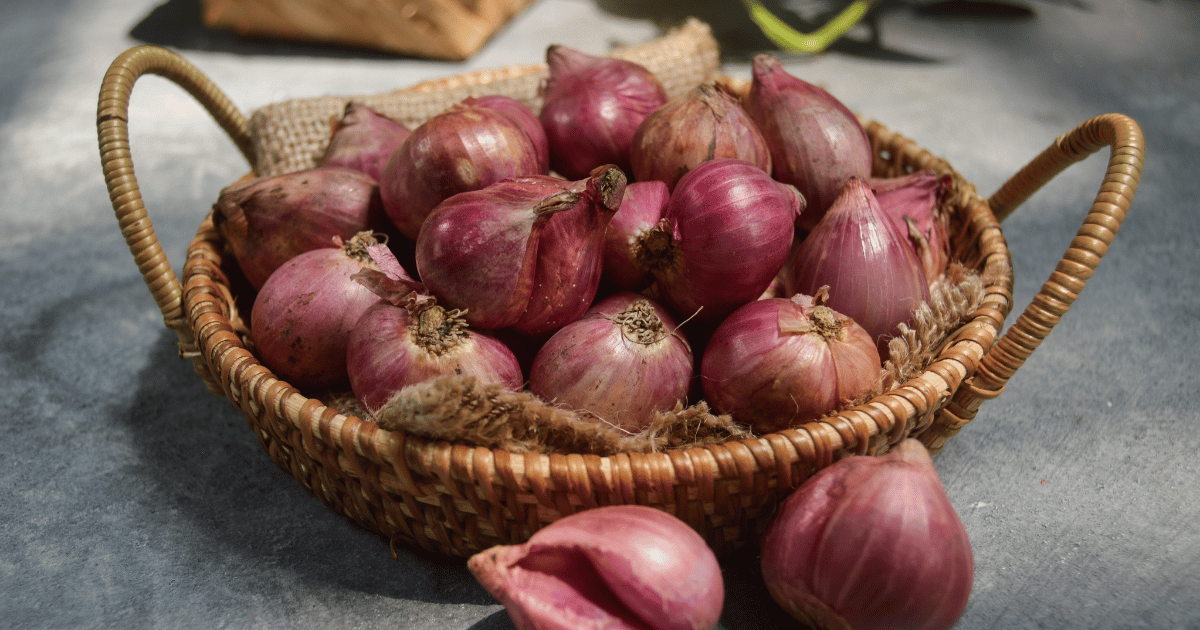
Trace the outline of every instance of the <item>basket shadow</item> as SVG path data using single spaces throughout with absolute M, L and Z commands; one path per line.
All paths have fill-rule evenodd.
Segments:
M 129 409 L 120 415 L 127 423 L 139 458 L 155 477 L 146 483 L 157 495 L 142 500 L 168 509 L 155 509 L 147 518 L 164 520 L 158 526 L 175 537 L 181 520 L 185 531 L 204 534 L 175 549 L 197 565 L 205 565 L 212 558 L 235 558 L 245 567 L 256 567 L 250 577 L 270 589 L 288 589 L 296 581 L 323 593 L 331 588 L 430 603 L 488 605 L 496 603 L 466 569 L 465 560 L 397 546 L 398 560 L 393 560 L 387 540 L 334 512 L 271 461 L 240 411 L 229 401 L 211 394 L 201 380 L 177 354 L 174 335 L 164 328 L 143 371 L 132 380 L 136 387 Z
M 259 56 L 295 56 L 345 59 L 383 60 L 405 58 L 399 55 L 371 49 L 320 43 L 273 39 L 240 35 L 232 31 L 210 28 L 202 22 L 200 0 L 168 0 L 154 9 L 130 29 L 129 36 L 141 42 L 180 50 L 218 52 Z

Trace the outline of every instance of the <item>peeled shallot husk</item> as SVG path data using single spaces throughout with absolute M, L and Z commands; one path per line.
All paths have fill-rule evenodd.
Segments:
M 213 222 L 231 248 L 243 274 L 252 286 L 260 288 L 272 272 L 289 259 L 303 252 L 329 247 L 334 236 L 347 240 L 362 231 L 381 231 L 388 226 L 375 180 L 360 171 L 344 167 L 319 167 L 277 176 L 258 178 L 223 189 L 214 205 Z
M 902 176 L 889 178 L 871 178 L 869 182 L 883 211 L 907 237 L 921 261 L 928 281 L 934 282 L 944 274 L 949 261 L 948 217 L 942 208 L 954 180 L 951 175 L 939 175 L 927 169 Z

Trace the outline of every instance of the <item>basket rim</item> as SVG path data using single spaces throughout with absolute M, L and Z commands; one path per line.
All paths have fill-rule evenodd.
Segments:
M 397 469 L 401 461 L 430 469 L 430 462 L 413 461 L 412 452 L 454 450 L 456 462 L 480 450 L 489 452 L 491 459 L 516 456 L 530 466 L 532 455 L 544 459 L 538 466 L 546 468 L 554 458 L 588 457 L 600 458 L 602 468 L 619 458 L 660 457 L 676 460 L 706 455 L 717 459 L 720 470 L 727 455 L 716 450 L 738 449 L 763 469 L 773 459 L 776 472 L 787 477 L 778 483 L 793 487 L 800 480 L 787 472 L 806 460 L 817 470 L 846 454 L 879 454 L 906 437 L 916 436 L 929 429 L 933 418 L 977 368 L 995 340 L 1012 306 L 1012 267 L 1006 241 L 989 206 L 951 165 L 876 121 L 863 120 L 875 150 L 877 166 L 910 172 L 927 168 L 954 177 L 958 198 L 953 204 L 973 234 L 972 243 L 986 247 L 976 265 L 984 275 L 984 302 L 949 335 L 931 363 L 915 377 L 865 402 L 785 430 L 725 442 L 650 453 L 630 452 L 608 455 L 514 452 L 503 449 L 427 438 L 402 431 L 384 429 L 368 419 L 342 413 L 275 376 L 243 343 L 228 316 L 235 301 L 227 280 L 212 272 L 221 263 L 219 246 L 224 240 L 211 225 L 211 212 L 189 246 L 183 277 L 185 314 L 205 361 L 220 380 L 223 393 L 241 409 L 259 413 L 271 409 L 305 433 L 347 453 L 349 472 L 362 471 L 356 457 Z M 729 470 L 741 478 L 754 473 L 740 465 Z M 199 251 L 205 241 L 215 247 L 211 251 Z M 512 471 L 519 486 L 522 475 Z M 931 451 L 941 444 L 930 440 Z

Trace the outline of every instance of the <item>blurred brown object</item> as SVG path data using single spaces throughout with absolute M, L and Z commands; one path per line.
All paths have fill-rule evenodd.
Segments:
M 347 45 L 427 58 L 460 61 L 470 58 L 501 27 L 531 4 L 535 0 L 201 0 L 203 21 L 210 28 L 228 29 L 242 35 Z

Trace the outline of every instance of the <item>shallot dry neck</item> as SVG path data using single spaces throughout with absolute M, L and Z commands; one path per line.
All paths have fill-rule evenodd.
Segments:
M 462 317 L 463 311 L 456 309 L 448 311 L 439 306 L 435 305 L 420 311 L 415 315 L 412 325 L 412 332 L 415 342 L 420 346 L 432 354 L 441 355 L 452 349 L 470 335 L 467 329 L 467 323 Z

